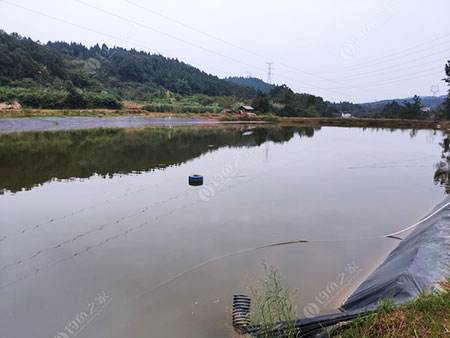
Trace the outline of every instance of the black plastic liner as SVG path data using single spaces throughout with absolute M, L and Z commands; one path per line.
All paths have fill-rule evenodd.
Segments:
M 345 310 L 352 310 L 371 309 L 376 307 L 381 299 L 391 298 L 397 304 L 416 298 L 425 289 L 431 286 L 436 282 L 444 280 L 450 275 L 450 206 L 446 206 L 432 217 L 419 225 L 392 251 L 386 259 L 355 291 L 341 307 Z M 431 211 L 429 215 L 450 202 L 450 195 Z

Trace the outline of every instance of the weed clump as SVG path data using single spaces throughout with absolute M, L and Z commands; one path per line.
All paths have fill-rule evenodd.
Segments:
M 263 337 L 272 337 L 277 336 L 277 332 L 282 334 L 283 337 L 296 337 L 297 331 L 295 325 L 298 317 L 296 312 L 296 308 L 292 302 L 294 294 L 291 290 L 283 285 L 281 278 L 277 270 L 272 267 L 269 267 L 263 263 L 265 272 L 265 275 L 258 280 L 249 287 L 252 297 L 252 307 L 251 316 L 252 322 L 260 327 L 260 335 Z

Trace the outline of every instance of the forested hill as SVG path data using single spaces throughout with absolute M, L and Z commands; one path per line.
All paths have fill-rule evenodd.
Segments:
M 435 108 L 440 105 L 444 103 L 446 97 L 447 96 L 444 95 L 440 96 L 435 96 L 437 97 L 429 96 L 421 96 L 421 102 L 424 106 L 428 106 L 434 109 Z M 383 100 L 375 102 L 373 102 L 361 103 L 360 105 L 364 107 L 372 107 L 381 106 L 381 107 L 392 102 L 393 101 L 398 102 L 396 103 L 401 104 L 406 101 L 406 102 L 413 103 L 413 97 L 408 97 L 406 98 L 397 99 L 391 100 Z
M 184 95 L 203 94 L 212 96 L 229 95 L 237 92 L 244 97 L 249 97 L 255 94 L 255 89 L 220 79 L 176 59 L 170 59 L 162 56 L 134 50 L 129 50 L 117 47 L 109 48 L 105 45 L 88 48 L 78 43 L 52 42 L 44 44 L 22 37 L 15 33 L 9 34 L 0 30 L 0 86 L 29 87 L 35 85 L 40 85 L 56 89 L 61 88 L 70 80 L 75 87 L 96 91 L 100 91 L 110 88 L 109 92 L 124 97 L 137 98 L 166 90 Z
M 253 88 L 253 89 L 262 91 L 263 93 L 267 93 L 275 87 L 275 86 L 265 82 L 260 79 L 252 77 L 227 77 L 226 80 L 242 85 L 248 86 Z

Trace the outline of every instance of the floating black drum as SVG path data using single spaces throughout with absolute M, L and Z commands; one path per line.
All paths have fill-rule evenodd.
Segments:
M 194 186 L 199 186 L 203 185 L 203 176 L 196 174 L 189 176 L 189 185 Z

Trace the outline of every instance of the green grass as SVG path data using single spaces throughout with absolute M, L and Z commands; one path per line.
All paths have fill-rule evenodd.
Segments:
M 175 104 L 169 103 L 171 104 L 163 103 L 152 103 L 154 104 L 149 104 L 143 107 L 143 109 L 149 112 L 159 112 L 182 113 L 194 113 L 198 114 L 211 113 L 217 113 L 223 110 L 223 107 L 218 106 L 206 105 L 181 104 L 179 103 Z
M 272 267 L 267 267 L 263 262 L 265 273 L 266 274 L 249 287 L 252 297 L 252 304 L 251 317 L 252 323 L 260 326 L 260 330 L 259 334 L 263 337 L 274 337 L 273 330 L 278 330 L 282 331 L 285 337 L 295 337 L 296 333 L 295 324 L 298 316 L 295 311 L 295 307 L 292 302 L 292 298 L 294 294 L 289 288 L 285 287 L 278 272 Z M 283 327 L 277 325 L 284 323 Z
M 397 337 L 401 338 L 412 337 L 450 337 L 450 280 L 439 284 L 447 291 L 439 292 L 435 291 L 421 294 L 418 298 L 399 307 L 395 307 L 392 301 L 383 301 L 375 313 L 365 317 L 361 317 L 354 321 L 344 330 L 333 335 L 333 337 L 349 338 L 374 337 Z

